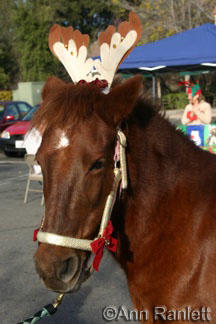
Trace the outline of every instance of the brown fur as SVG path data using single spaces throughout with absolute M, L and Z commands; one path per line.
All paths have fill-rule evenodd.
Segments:
M 118 238 L 118 250 L 115 256 L 125 271 L 128 279 L 129 288 L 134 305 L 139 310 L 147 309 L 151 312 L 154 306 L 164 305 L 169 309 L 182 309 L 187 306 L 197 309 L 204 306 L 211 308 L 211 320 L 215 324 L 216 277 L 215 273 L 216 259 L 216 205 L 215 201 L 216 183 L 216 157 L 198 148 L 185 136 L 174 128 L 149 105 L 139 98 L 140 78 L 136 77 L 111 90 L 109 95 L 104 95 L 94 86 L 82 85 L 78 86 L 61 84 L 52 80 L 52 95 L 46 95 L 46 87 L 44 91 L 44 101 L 33 122 L 33 126 L 38 127 L 45 119 L 47 126 L 37 158 L 42 167 L 45 185 L 44 189 L 46 206 L 45 231 L 76 237 L 93 239 L 97 233 L 106 198 L 111 189 L 113 180 L 113 159 L 116 136 L 116 127 L 121 124 L 128 140 L 127 154 L 129 186 L 122 200 L 117 201 L 112 217 L 116 237 Z M 47 286 L 53 290 L 66 291 L 73 286 L 73 271 L 82 272 L 89 254 L 75 250 L 41 244 L 35 256 L 37 270 Z M 59 129 L 64 129 L 70 141 L 69 147 L 58 150 L 54 149 Z M 99 160 L 103 162 L 102 168 L 94 169 L 94 163 Z M 151 317 L 147 323 L 153 322 Z

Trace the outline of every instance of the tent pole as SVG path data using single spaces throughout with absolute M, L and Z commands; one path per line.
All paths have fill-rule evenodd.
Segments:
M 153 103 L 155 103 L 156 99 L 156 78 L 154 74 L 152 74 L 152 93 Z
M 157 77 L 157 98 L 160 99 L 161 99 L 162 95 L 161 90 L 161 81 L 159 77 Z

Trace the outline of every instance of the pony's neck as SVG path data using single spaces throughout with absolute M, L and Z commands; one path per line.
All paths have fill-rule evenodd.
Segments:
M 138 118 L 133 118 L 129 121 L 128 126 L 127 138 L 128 142 L 128 172 L 130 185 L 124 199 L 120 204 L 118 211 L 113 219 L 114 227 L 118 233 L 119 247 L 117 258 L 120 262 L 127 272 L 128 266 L 139 258 L 140 253 L 144 253 L 148 259 L 148 242 L 153 241 L 157 242 L 171 217 L 173 217 L 173 207 L 178 208 L 178 206 L 172 206 L 173 198 L 178 192 L 178 188 L 186 179 L 190 172 L 190 166 L 188 166 L 186 156 L 191 156 L 192 149 L 192 160 L 198 149 L 191 143 L 166 120 L 157 113 L 152 112 L 145 117 L 149 119 L 143 121 Z

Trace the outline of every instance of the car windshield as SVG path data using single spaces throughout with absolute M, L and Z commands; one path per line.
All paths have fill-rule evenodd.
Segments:
M 39 104 L 36 105 L 23 117 L 22 121 L 30 121 L 33 117 L 34 114 L 39 107 Z

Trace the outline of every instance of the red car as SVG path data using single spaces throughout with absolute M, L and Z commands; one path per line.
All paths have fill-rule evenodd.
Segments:
M 22 120 L 25 115 L 32 109 L 32 106 L 25 102 L 21 101 L 0 101 L 0 134 L 4 129 L 20 120 Z
M 35 112 L 39 107 L 39 105 L 36 105 L 28 112 L 22 120 L 17 122 L 11 126 L 8 127 L 1 133 L 0 138 L 0 149 L 3 150 L 6 155 L 10 155 L 14 153 L 21 155 L 24 155 L 26 152 L 25 148 L 22 147 L 24 137 L 28 130 L 29 129 L 31 120 Z

